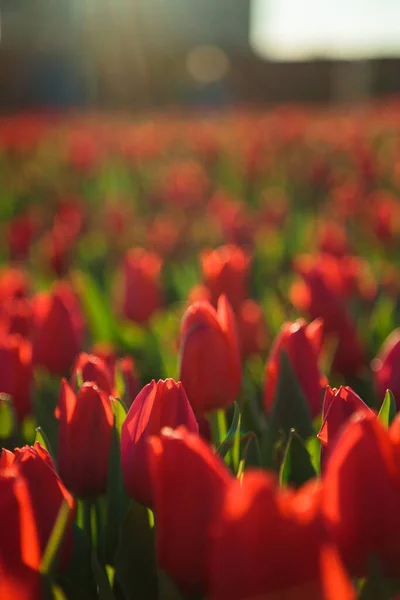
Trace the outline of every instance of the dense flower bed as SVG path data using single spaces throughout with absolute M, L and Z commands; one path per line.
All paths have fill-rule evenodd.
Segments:
M 392 100 L 375 105 L 330 109 L 283 106 L 272 109 L 183 116 L 167 113 L 135 120 L 123 115 L 25 115 L 0 119 L 0 439 L 3 449 L 0 461 L 0 599 L 78 599 L 344 600 L 397 598 L 400 591 L 400 331 L 400 102 Z

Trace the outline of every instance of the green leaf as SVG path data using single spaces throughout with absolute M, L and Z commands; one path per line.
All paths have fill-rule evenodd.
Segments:
M 280 355 L 280 364 L 278 384 L 274 403 L 269 424 L 274 435 L 278 435 L 279 430 L 283 430 L 288 435 L 291 429 L 295 429 L 298 434 L 304 439 L 311 437 L 314 433 L 313 425 L 310 410 L 306 399 L 294 373 L 287 354 L 283 349 Z
M 86 599 L 96 597 L 96 584 L 94 580 L 91 562 L 91 547 L 89 539 L 83 530 L 74 523 L 72 527 L 73 545 L 73 553 L 72 558 L 68 565 L 59 576 L 60 583 L 66 592 L 68 598 L 82 598 Z
M 321 447 L 320 440 L 316 437 L 311 437 L 305 441 L 305 446 L 310 456 L 311 463 L 317 475 L 320 475 L 320 467 Z
M 382 423 L 385 427 L 389 427 L 389 426 L 394 419 L 396 415 L 396 402 L 393 393 L 389 390 L 387 390 L 385 396 L 384 400 L 379 412 L 378 417 Z
M 360 589 L 359 600 L 391 600 L 399 590 L 398 582 L 390 582 L 385 579 L 379 560 L 373 557 L 369 562 L 368 574 L 365 580 L 361 581 Z
M 112 399 L 112 406 L 114 417 L 114 424 L 112 434 L 109 459 L 108 478 L 107 492 L 106 525 L 106 559 L 111 565 L 118 545 L 119 528 L 126 512 L 127 504 L 127 498 L 124 486 L 122 468 L 120 454 L 120 443 L 121 429 L 127 413 L 125 407 L 119 399 Z
M 127 599 L 134 598 L 138 600 L 157 600 L 158 596 L 157 571 L 154 530 L 150 525 L 147 508 L 135 502 L 132 502 L 121 525 L 120 531 L 119 542 L 115 558 L 115 578 L 121 587 Z
M 67 526 L 71 511 L 68 501 L 64 500 L 61 506 L 55 523 L 42 558 L 40 569 L 40 571 L 43 575 L 47 575 L 53 572 L 56 566 L 59 551 L 64 538 L 65 531 Z
M 79 271 L 75 271 L 72 275 L 74 286 L 77 292 L 87 319 L 94 343 L 109 341 L 113 341 L 113 321 L 109 306 L 105 299 L 94 278 L 87 272 Z
M 289 437 L 280 471 L 280 481 L 281 485 L 291 485 L 295 487 L 299 487 L 307 481 L 316 476 L 316 472 L 313 466 L 310 455 L 304 443 L 293 428 L 289 435 Z
M 14 434 L 16 430 L 16 419 L 12 399 L 10 396 L 4 393 L 0 393 L 0 440 L 7 440 L 11 438 Z
M 237 472 L 237 476 L 239 479 L 243 476 L 246 466 L 261 467 L 261 454 L 257 436 L 252 432 L 248 432 L 245 437 L 247 438 L 242 452 Z
M 237 402 L 234 402 L 234 411 L 231 425 L 225 438 L 218 448 L 216 452 L 221 458 L 225 458 L 225 457 L 234 444 L 237 432 L 239 432 L 239 438 L 240 436 L 240 412 L 239 407 Z
M 45 433 L 41 427 L 37 427 L 36 432 L 35 443 L 37 442 L 48 452 L 52 459 L 54 463 L 55 465 L 56 463 L 54 454 L 51 448 L 50 443 Z
M 98 591 L 98 600 L 115 600 L 113 592 L 111 588 L 107 573 L 101 566 L 98 561 L 95 553 L 93 551 L 91 562 L 93 574 L 95 579 Z

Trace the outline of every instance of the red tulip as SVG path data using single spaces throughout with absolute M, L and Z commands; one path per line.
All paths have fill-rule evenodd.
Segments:
M 6 600 L 39 600 L 43 597 L 41 587 L 41 577 L 39 572 L 41 560 L 41 552 L 36 521 L 29 492 L 29 484 L 18 470 L 12 467 L 4 467 L 0 462 L 0 511 L 3 516 L 0 527 L 0 597 Z
M 330 537 L 337 546 L 345 563 L 352 575 L 363 576 L 367 574 L 372 558 L 378 559 L 382 568 L 387 575 L 396 576 L 400 559 L 400 514 L 398 510 L 400 499 L 400 476 L 393 446 L 389 435 L 375 415 L 363 412 L 355 414 L 345 427 L 332 452 L 327 463 L 323 483 L 323 507 Z
M 289 490 L 279 490 L 277 481 L 274 475 L 257 471 L 249 471 L 244 474 L 243 482 L 234 479 L 227 490 L 221 512 L 215 523 L 213 541 L 210 554 L 211 592 L 209 596 L 212 600 L 247 600 L 251 598 L 296 600 L 353 599 L 355 595 L 334 548 L 330 545 L 320 517 L 320 490 L 318 484 L 313 482 L 296 492 Z
M 308 325 L 303 319 L 298 319 L 295 323 L 284 323 L 273 345 L 266 364 L 264 395 L 264 400 L 267 411 L 271 410 L 275 400 L 280 372 L 280 354 L 282 350 L 286 352 L 295 375 L 307 401 L 312 417 L 316 416 L 320 413 L 322 400 L 322 393 L 326 383 L 326 379 L 320 372 L 318 365 L 318 355 L 321 347 L 322 333 L 322 322 L 317 320 Z
M 162 292 L 160 279 L 160 275 L 162 264 L 162 260 L 154 253 L 148 252 L 140 248 L 130 250 L 125 256 L 122 280 L 123 293 L 122 310 L 123 315 L 128 319 L 141 324 L 147 323 L 151 317 L 162 305 Z
M 241 304 L 237 316 L 237 322 L 238 332 L 242 354 L 246 357 L 262 352 L 266 348 L 268 337 L 267 328 L 262 308 L 255 301 L 248 299 Z
M 5 333 L 14 334 L 18 334 L 24 337 L 30 337 L 32 326 L 32 308 L 29 302 L 25 299 L 13 299 L 9 299 L 4 301 L 1 306 L 0 317 L 0 327 Z
M 312 319 L 322 318 L 324 323 L 324 336 L 332 336 L 337 343 L 332 369 L 346 376 L 356 374 L 365 362 L 365 350 L 359 338 L 354 324 L 346 305 L 349 281 L 344 275 L 339 263 L 331 256 L 324 255 L 321 259 L 314 259 L 310 257 L 300 257 L 297 263 L 297 268 L 304 281 L 297 282 L 292 286 L 291 295 L 292 302 L 299 310 L 307 312 Z
M 385 396 L 387 389 L 391 390 L 395 396 L 397 408 L 400 409 L 400 380 L 399 376 L 400 368 L 400 329 L 395 329 L 388 337 L 385 341 L 380 350 L 377 357 L 373 361 L 371 365 L 374 376 L 375 383 L 378 393 L 381 403 Z
M 17 268 L 8 268 L 2 270 L 0 273 L 0 303 L 2 304 L 5 300 L 21 298 L 25 298 L 28 296 L 30 288 L 30 281 L 27 273 L 21 269 Z
M 18 335 L 0 336 L 0 393 L 5 393 L 11 396 L 15 413 L 20 424 L 31 411 L 32 363 L 32 348 L 30 343 Z
M 95 497 L 105 492 L 107 487 L 108 468 L 112 429 L 113 425 L 113 413 L 109 395 L 91 382 L 85 383 L 76 395 L 64 378 L 61 385 L 58 408 L 59 428 L 58 458 L 59 472 L 68 489 L 80 498 Z
M 190 306 L 184 315 L 181 327 L 180 361 L 180 378 L 195 413 L 199 414 L 227 406 L 234 402 L 240 390 L 241 382 L 241 362 L 234 315 L 225 296 L 221 296 L 218 301 L 217 312 L 208 302 L 197 302 Z
M 149 453 L 156 525 L 156 538 L 158 562 L 160 566 L 183 590 L 191 592 L 201 592 L 208 588 L 208 566 L 212 528 L 221 508 L 226 488 L 229 484 L 231 477 L 223 462 L 213 454 L 212 450 L 199 436 L 189 432 L 183 427 L 175 431 L 165 428 L 158 437 L 151 437 Z
M 37 294 L 33 302 L 34 309 L 33 326 L 33 360 L 35 364 L 46 369 L 53 375 L 59 375 L 68 371 L 81 348 L 82 340 L 82 317 L 75 297 L 70 287 L 65 283 L 57 283 L 51 292 Z
M 343 387 L 342 385 L 338 390 L 327 386 L 323 404 L 323 411 L 322 415 L 323 419 L 322 425 L 317 437 L 318 437 L 321 443 L 321 462 L 325 463 L 334 446 L 336 440 L 340 431 L 352 415 L 356 412 L 364 412 L 373 415 L 375 414 L 349 386 Z
M 152 493 L 148 459 L 148 441 L 150 436 L 160 433 L 163 427 L 177 428 L 183 424 L 191 433 L 198 433 L 199 428 L 181 382 L 177 383 L 172 379 L 155 382 L 154 380 L 143 388 L 134 401 L 123 424 L 121 434 L 121 457 L 125 486 L 130 496 L 147 506 L 152 506 Z
M 73 368 L 71 385 L 76 389 L 77 385 L 77 380 L 80 378 L 84 384 L 84 382 L 94 382 L 98 387 L 109 395 L 114 395 L 113 380 L 111 371 L 104 361 L 97 356 L 81 353 L 78 357 Z
M 250 260 L 248 256 L 240 247 L 232 245 L 228 245 L 212 250 L 207 250 L 203 251 L 200 257 L 201 261 L 204 283 L 211 293 L 211 303 L 216 306 L 219 296 L 225 294 L 235 312 L 248 296 L 248 290 L 249 268 Z
M 74 500 L 64 486 L 56 472 L 53 462 L 47 451 L 42 448 L 38 442 L 33 447 L 27 446 L 15 449 L 14 454 L 3 449 L 0 461 L 0 469 L 14 468 L 27 483 L 30 501 L 33 512 L 42 556 L 46 548 L 63 502 L 67 502 L 71 511 L 74 511 Z M 62 567 L 66 567 L 72 556 L 72 527 L 73 515 L 71 514 L 61 549 L 60 562 Z

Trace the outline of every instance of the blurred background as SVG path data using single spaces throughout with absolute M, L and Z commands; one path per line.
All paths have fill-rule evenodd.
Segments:
M 42 107 L 75 107 L 126 109 L 153 108 L 171 106 L 223 106 L 248 102 L 257 103 L 291 101 L 335 102 L 393 94 L 400 91 L 400 2 L 396 0 L 343 0 L 252 0 L 0 0 L 1 20 L 0 64 L 0 106 L 3 111 Z

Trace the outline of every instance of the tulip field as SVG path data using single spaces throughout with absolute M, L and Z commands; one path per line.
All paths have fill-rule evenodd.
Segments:
M 400 101 L 394 98 L 365 105 L 322 107 L 283 105 L 272 108 L 182 114 L 174 111 L 138 116 L 111 113 L 25 114 L 0 118 L 0 469 L 0 600 L 391 600 L 400 598 L 400 395 Z

